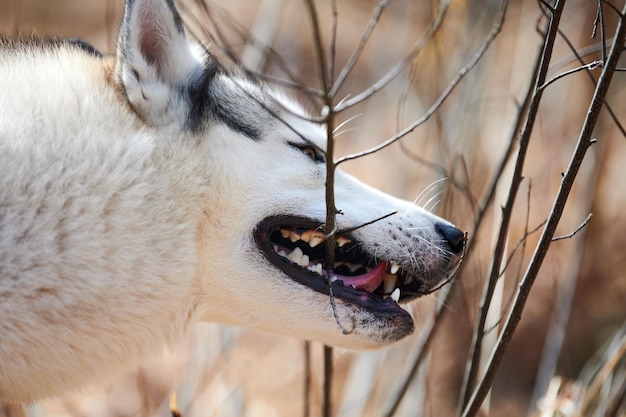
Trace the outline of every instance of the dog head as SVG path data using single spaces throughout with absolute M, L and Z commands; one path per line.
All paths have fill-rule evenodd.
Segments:
M 463 233 L 445 221 L 408 202 L 391 197 L 360 182 L 338 169 L 334 171 L 334 195 L 337 212 L 335 230 L 326 230 L 326 132 L 308 119 L 301 109 L 272 88 L 223 71 L 213 56 L 187 41 L 180 18 L 171 0 L 128 0 L 118 45 L 116 76 L 130 106 L 142 121 L 165 138 L 182 138 L 198 150 L 196 158 L 204 158 L 209 191 L 205 195 L 199 227 L 197 276 L 201 289 L 205 319 L 254 327 L 349 348 L 374 348 L 393 342 L 411 333 L 414 327 L 410 314 L 399 305 L 429 293 L 448 278 L 462 254 L 465 239 Z M 334 265 L 327 265 L 331 249 Z

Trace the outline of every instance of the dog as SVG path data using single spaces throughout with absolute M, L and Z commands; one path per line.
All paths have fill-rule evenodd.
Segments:
M 386 346 L 412 333 L 414 325 L 410 314 L 399 305 L 435 290 L 459 263 L 465 240 L 464 234 L 450 223 L 406 201 L 394 198 L 362 183 L 338 169 L 335 173 L 336 229 L 326 230 L 326 132 L 286 95 L 275 88 L 228 71 L 200 45 L 188 41 L 173 0 L 127 0 L 115 55 L 105 55 L 77 41 L 0 41 L 0 401 L 18 404 L 33 402 L 106 381 L 177 342 L 196 321 L 210 321 L 256 328 L 351 349 L 372 349 Z M 334 245 L 332 258 L 325 254 Z

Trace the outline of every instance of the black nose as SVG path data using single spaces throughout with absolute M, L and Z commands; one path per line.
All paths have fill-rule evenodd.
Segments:
M 457 255 L 462 254 L 464 248 L 465 242 L 465 233 L 453 226 L 448 224 L 440 223 L 436 223 L 434 227 L 436 232 L 440 234 L 448 243 L 452 252 Z

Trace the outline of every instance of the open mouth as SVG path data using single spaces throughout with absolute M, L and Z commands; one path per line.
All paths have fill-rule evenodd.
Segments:
M 351 236 L 337 233 L 334 265 L 331 271 L 326 268 L 326 255 L 325 234 L 319 223 L 304 218 L 288 216 L 277 216 L 266 219 L 259 224 L 255 231 L 255 240 L 269 261 L 295 281 L 321 293 L 329 295 L 332 286 L 333 296 L 369 309 L 398 311 L 402 310 L 397 303 L 405 302 L 428 293 L 428 288 L 424 288 L 424 280 L 417 272 L 405 270 L 398 264 L 388 260 L 377 259 L 363 250 L 361 244 Z

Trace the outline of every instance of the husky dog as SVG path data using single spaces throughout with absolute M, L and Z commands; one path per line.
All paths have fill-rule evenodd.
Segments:
M 213 56 L 186 40 L 180 17 L 171 0 L 127 0 L 116 56 L 104 56 L 78 42 L 0 42 L 0 401 L 24 403 L 56 395 L 111 378 L 175 342 L 194 322 L 201 320 L 248 326 L 347 348 L 364 349 L 382 347 L 408 335 L 415 329 L 410 314 L 398 305 L 428 293 L 447 278 L 460 259 L 465 235 L 451 224 L 411 204 L 370 188 L 338 170 L 335 175 L 337 218 L 335 263 L 331 269 L 325 263 L 325 178 L 324 129 L 302 117 L 303 111 L 274 89 L 222 70 Z M 373 221 L 395 211 L 396 215 Z

